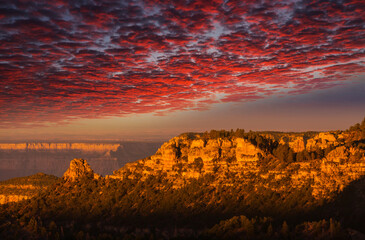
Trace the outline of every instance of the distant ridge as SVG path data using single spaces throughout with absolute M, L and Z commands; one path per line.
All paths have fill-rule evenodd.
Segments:
M 0 180 L 4 180 L 15 177 L 30 175 L 39 172 L 55 175 L 61 177 L 68 167 L 70 159 L 77 158 L 87 159 L 89 164 L 99 173 L 104 175 L 111 174 L 113 170 L 117 169 L 123 166 L 127 163 L 149 156 L 155 153 L 162 142 L 108 142 L 104 143 L 96 142 L 90 142 L 86 143 L 82 142 L 58 142 L 54 143 L 50 142 L 19 142 L 17 143 L 0 143 Z
M 0 204 L 3 204 L 11 202 L 17 202 L 22 200 L 29 199 L 56 182 L 59 178 L 55 176 L 42 173 L 38 173 L 33 175 L 25 177 L 15 178 L 4 181 L 0 181 Z

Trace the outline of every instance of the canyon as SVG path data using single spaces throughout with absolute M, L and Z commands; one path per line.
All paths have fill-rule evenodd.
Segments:
M 177 189 L 193 179 L 197 179 L 211 174 L 215 179 L 212 185 L 231 184 L 235 181 L 250 182 L 254 179 L 253 188 L 263 187 L 283 193 L 292 188 L 300 189 L 311 185 L 313 197 L 317 199 L 328 199 L 342 191 L 350 183 L 359 179 L 365 175 L 365 148 L 351 145 L 349 133 L 339 132 L 324 132 L 307 134 L 301 133 L 277 133 L 273 134 L 267 133 L 257 133 L 258 139 L 273 143 L 280 143 L 276 146 L 287 146 L 295 157 L 304 151 L 308 155 L 315 155 L 309 160 L 293 160 L 289 162 L 282 161 L 269 150 L 270 146 L 266 147 L 244 137 L 229 137 L 207 138 L 200 134 L 191 135 L 183 134 L 164 143 L 154 155 L 128 164 L 106 177 L 117 179 L 122 179 L 126 178 L 143 180 L 152 175 L 164 175 Z
M 0 227 L 6 235 L 15 234 L 26 237 L 43 236 L 65 239 L 79 239 L 87 233 L 95 239 L 105 236 L 115 240 L 127 235 L 131 238 L 153 239 L 235 239 L 244 237 L 248 239 L 354 239 L 364 237 L 365 157 L 365 121 L 358 128 L 344 131 L 312 132 L 301 133 L 236 131 L 214 130 L 202 133 L 185 133 L 175 137 L 164 143 L 152 154 L 126 164 L 110 173 L 102 174 L 85 155 L 71 160 L 59 178 L 41 173 L 21 178 L 16 178 L 0 182 L 0 214 L 11 217 L 0 217 Z M 70 151 L 79 151 L 80 145 L 32 144 L 21 147 L 14 145 L 3 146 L 1 151 L 44 151 L 58 153 L 66 148 Z M 122 147 L 113 145 L 90 145 L 84 152 L 91 151 L 105 157 L 115 157 Z M 14 227 L 7 229 L 9 223 Z
M 0 143 L 0 180 L 4 180 L 16 177 L 21 177 L 34 174 L 41 172 L 61 177 L 66 170 L 71 159 L 76 158 L 83 158 L 87 159 L 93 168 L 99 173 L 103 175 L 109 174 L 114 170 L 119 168 L 130 162 L 152 155 L 162 143 L 160 142 L 68 142 L 26 142 L 22 143 Z
M 43 170 L 58 169 L 57 176 L 73 181 L 81 177 L 89 176 L 94 179 L 99 179 L 104 175 L 106 179 L 135 179 L 144 181 L 150 176 L 158 176 L 162 175 L 172 183 L 175 188 L 180 188 L 192 180 L 214 175 L 215 179 L 212 185 L 233 184 L 232 180 L 243 182 L 250 182 L 254 179 L 253 188 L 265 187 L 282 193 L 291 188 L 300 189 L 310 184 L 312 191 L 312 196 L 317 199 L 328 199 L 342 191 L 348 184 L 359 179 L 365 175 L 365 149 L 346 145 L 350 136 L 344 132 L 321 132 L 308 134 L 302 133 L 256 133 L 267 142 L 287 145 L 296 155 L 304 151 L 309 152 L 319 150 L 323 150 L 323 155 L 310 160 L 303 161 L 283 162 L 275 156 L 266 148 L 246 137 L 226 137 L 208 138 L 202 134 L 182 134 L 167 141 L 154 153 L 152 152 L 155 145 L 144 143 L 146 148 L 138 154 L 151 155 L 133 162 L 132 158 L 123 158 L 126 163 L 120 168 L 117 153 L 125 153 L 121 156 L 137 157 L 139 148 L 129 149 L 129 153 L 123 152 L 124 148 L 121 144 L 89 143 L 38 143 L 0 144 L 0 151 L 5 152 L 32 153 L 44 161 L 50 156 L 55 156 L 63 152 L 67 157 L 73 154 L 83 156 L 70 161 L 64 155 L 58 156 L 58 162 L 53 161 L 47 162 L 46 167 L 38 159 L 38 164 L 44 166 Z M 1 194 L 0 203 L 14 202 L 30 198 L 36 191 L 26 194 Z M 11 189 L 14 185 L 10 185 L 6 188 Z M 31 185 L 18 187 L 32 187 Z M 61 170 L 57 167 L 62 165 Z M 42 158 L 44 153 L 46 157 Z

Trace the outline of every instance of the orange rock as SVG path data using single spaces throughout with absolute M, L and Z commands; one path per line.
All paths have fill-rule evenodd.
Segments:
M 87 177 L 85 178 L 95 179 L 99 179 L 100 177 L 100 175 L 96 174 L 91 168 L 87 161 L 83 159 L 74 159 L 70 162 L 70 166 L 66 172 L 64 173 L 63 178 L 67 179 L 68 180 L 74 181 L 80 178 Z

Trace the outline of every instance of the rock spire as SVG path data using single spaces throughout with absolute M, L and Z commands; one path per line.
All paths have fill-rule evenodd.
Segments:
M 91 168 L 87 161 L 83 159 L 75 158 L 70 162 L 70 166 L 66 172 L 64 173 L 63 177 L 68 180 L 74 181 L 81 178 L 95 179 L 99 179 L 100 177 L 100 175 L 96 174 Z

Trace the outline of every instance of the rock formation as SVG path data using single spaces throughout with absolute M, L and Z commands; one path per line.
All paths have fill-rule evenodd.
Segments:
M 0 149 L 3 150 L 41 150 L 45 151 L 56 150 L 54 151 L 63 150 L 81 150 L 86 152 L 90 151 L 95 152 L 104 152 L 115 151 L 122 145 L 120 144 L 97 143 L 44 143 L 40 142 L 38 143 L 0 143 Z
M 329 149 L 327 155 L 312 160 L 288 162 L 282 162 L 266 149 L 261 149 L 246 139 L 238 137 L 205 139 L 199 133 L 193 137 L 183 135 L 174 138 L 162 145 L 160 149 L 152 156 L 127 165 L 107 177 L 121 179 L 126 178 L 146 180 L 150 175 L 165 175 L 176 187 L 180 187 L 183 183 L 191 179 L 203 177 L 211 173 L 216 179 L 216 183 L 230 184 L 231 180 L 250 181 L 255 180 L 256 187 L 267 187 L 283 193 L 290 187 L 302 188 L 310 184 L 313 190 L 312 195 L 316 198 L 329 198 L 335 193 L 339 192 L 352 181 L 356 180 L 365 175 L 365 150 L 345 145 L 343 134 L 325 133 L 316 133 L 310 138 L 301 134 L 293 134 L 285 133 L 279 136 L 261 135 L 268 139 L 278 138 L 281 144 L 287 144 L 297 152 L 324 149 Z
M 254 165 L 265 153 L 245 139 L 240 138 L 232 139 L 212 139 L 204 140 L 198 137 L 194 140 L 184 136 L 174 138 L 162 145 L 155 155 L 145 159 L 140 160 L 136 162 L 127 164 L 124 168 L 114 172 L 114 175 L 108 177 L 117 178 L 122 178 L 128 176 L 140 175 L 144 177 L 161 172 L 165 173 L 171 177 L 179 176 L 183 179 L 195 178 L 208 173 L 214 173 L 221 169 L 234 168 L 238 170 L 241 166 Z
M 99 179 L 101 175 L 96 174 L 91 168 L 87 161 L 83 159 L 74 159 L 70 162 L 70 166 L 65 173 L 64 172 L 63 178 L 70 181 L 74 181 L 82 178 L 95 179 Z
M 29 197 L 31 196 L 23 195 L 14 195 L 0 194 L 0 205 L 3 204 L 9 203 L 12 202 L 17 202 L 31 198 Z
M 255 137 L 259 136 L 258 141 L 248 135 L 244 137 L 237 137 L 233 135 L 228 137 L 207 137 L 200 134 L 183 134 L 170 140 L 162 145 L 154 155 L 126 165 L 107 177 L 124 180 L 124 178 L 146 180 L 150 176 L 164 176 L 172 183 L 175 188 L 179 188 L 188 181 L 211 175 L 215 180 L 214 184 L 232 184 L 236 181 L 243 182 L 249 182 L 256 188 L 267 188 L 284 193 L 292 187 L 297 188 L 311 187 L 313 197 L 318 198 L 328 198 L 342 190 L 352 181 L 359 179 L 365 175 L 365 151 L 363 147 L 359 147 L 349 140 L 348 133 L 344 132 L 325 132 L 321 133 L 256 133 Z M 75 181 L 82 178 L 93 179 L 99 179 L 100 175 L 96 174 L 85 160 L 76 158 L 71 161 L 70 166 L 63 176 L 69 182 Z M 274 154 L 273 148 L 278 148 L 279 144 L 289 146 L 294 153 L 294 157 L 305 152 L 317 157 L 308 160 L 283 160 Z M 319 151 L 319 155 L 317 156 L 312 151 Z
M 330 146 L 337 146 L 341 144 L 344 140 L 347 134 L 335 132 L 321 132 L 319 133 L 279 133 L 274 136 L 270 134 L 266 134 L 266 137 L 277 140 L 281 144 L 288 144 L 291 149 L 295 152 L 300 152 L 305 150 L 308 151 L 315 151 L 317 148 L 324 149 Z

